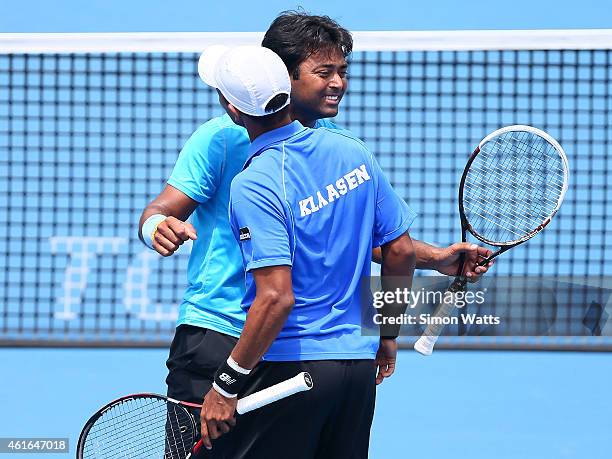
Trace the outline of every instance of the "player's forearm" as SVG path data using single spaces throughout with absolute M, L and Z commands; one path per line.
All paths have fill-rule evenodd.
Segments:
M 389 243 L 382 247 L 382 270 L 383 276 L 396 276 L 410 278 L 411 280 L 417 261 L 417 255 L 415 243 L 420 241 L 412 240 L 408 234 L 404 234 L 399 238 Z
M 381 281 L 384 292 L 410 291 L 416 262 L 416 255 L 414 245 L 407 233 L 396 240 L 382 246 L 382 256 L 383 260 L 381 272 L 382 276 Z M 397 300 L 387 301 L 386 300 L 380 311 L 385 319 L 396 318 L 405 312 L 407 304 Z M 380 327 L 381 337 L 395 337 L 399 335 L 400 325 L 394 325 L 395 321 L 389 321 L 385 320 L 384 325 Z
M 416 269 L 437 269 L 439 248 L 436 247 L 419 240 L 413 239 L 412 241 L 415 254 L 415 265 Z
M 144 209 L 139 221 L 139 229 L 138 234 L 142 242 L 143 239 L 142 232 L 142 228 L 146 220 L 153 215 L 158 214 L 169 216 L 171 215 L 171 210 L 169 207 L 155 201 L 153 201 Z
M 293 294 L 289 292 L 285 293 L 270 292 L 262 295 L 257 295 L 247 315 L 247 319 L 239 340 L 230 356 L 243 368 L 252 369 L 258 363 L 280 332 L 294 304 Z
M 415 265 L 416 269 L 437 269 L 437 254 L 440 249 L 436 247 L 419 240 L 412 239 L 413 246 L 415 254 Z M 378 264 L 382 264 L 382 252 L 380 247 L 375 247 L 372 252 L 372 261 Z
M 186 221 L 198 205 L 198 203 L 174 187 L 167 185 L 161 193 L 150 203 L 144 209 L 139 222 L 139 236 L 142 241 L 142 227 L 146 220 L 153 215 L 157 214 L 174 217 L 182 221 Z

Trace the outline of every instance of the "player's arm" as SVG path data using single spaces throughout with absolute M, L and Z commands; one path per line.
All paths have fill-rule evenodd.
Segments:
M 411 288 L 413 274 L 416 262 L 415 248 L 408 233 L 409 229 L 417 214 L 396 194 L 388 180 L 371 154 L 370 155 L 372 178 L 375 184 L 376 198 L 376 208 L 373 232 L 373 247 L 381 247 L 381 253 L 382 265 L 381 270 L 383 290 L 388 291 L 405 291 Z M 381 336 L 379 348 L 376 356 L 377 372 L 376 383 L 380 384 L 383 379 L 392 375 L 395 368 L 397 349 L 396 337 L 399 333 L 399 328 L 387 325 L 381 325 Z M 398 302 L 386 302 L 381 312 L 384 318 L 394 317 L 404 312 L 407 305 Z
M 200 203 L 204 203 L 215 195 L 222 178 L 227 152 L 244 147 L 226 139 L 233 137 L 224 133 L 217 120 L 213 119 L 196 130 L 183 146 L 166 186 L 159 196 L 152 201 L 144 210 L 140 220 L 139 237 L 145 244 L 164 256 L 172 255 L 187 239 L 195 240 L 197 235 L 193 226 L 186 221 Z
M 241 368 L 249 371 L 256 366 L 280 332 L 288 317 L 294 303 L 290 266 L 270 266 L 252 271 L 256 286 L 256 295 L 247 315 L 246 322 L 240 337 L 229 357 Z M 217 439 L 221 435 L 228 432 L 235 423 L 234 415 L 237 402 L 237 397 L 227 397 L 221 394 L 218 386 L 207 393 L 204 399 L 201 427 L 202 441 L 206 448 L 212 448 L 211 440 Z M 233 378 L 235 373 L 229 373 Z
M 415 247 L 408 233 L 406 233 L 397 238 L 381 246 L 382 265 L 381 269 L 382 279 L 383 290 L 394 291 L 398 288 L 403 289 L 410 289 L 416 261 Z M 381 340 L 375 360 L 378 368 L 376 379 L 376 384 L 380 384 L 385 378 L 389 377 L 394 373 L 396 361 L 397 347 L 396 337 L 399 333 L 399 326 L 384 326 L 381 330 Z M 406 311 L 406 304 L 386 304 L 381 311 L 383 315 L 396 317 Z
M 240 246 L 246 271 L 252 274 L 255 285 L 255 295 L 248 311 L 246 322 L 239 340 L 227 361 L 223 363 L 216 372 L 213 387 L 205 396 L 201 414 L 201 430 L 203 444 L 208 448 L 212 447 L 211 441 L 229 430 L 233 424 L 237 395 L 245 383 L 251 370 L 260 360 L 281 330 L 293 306 L 294 301 L 291 277 L 292 260 L 289 239 L 287 213 L 283 205 L 283 190 L 278 187 L 279 180 L 271 179 L 268 172 L 271 168 L 264 163 L 260 163 L 259 169 L 249 169 L 235 178 L 231 186 L 229 211 L 232 230 Z
M 249 310 L 245 324 L 239 340 L 230 356 L 243 368 L 252 369 L 261 359 L 281 331 L 294 304 L 294 298 L 291 279 L 291 266 L 273 266 L 252 270 L 256 286 L 256 296 Z
M 199 204 L 179 190 L 167 184 L 163 191 L 144 209 L 139 222 L 139 238 L 163 256 L 171 255 L 188 239 L 196 240 L 197 235 L 193 226 L 186 221 Z M 143 237 L 143 226 L 146 233 Z M 145 242 L 145 235 L 148 240 Z
M 491 255 L 490 250 L 475 244 L 465 242 L 453 244 L 447 247 L 442 248 L 436 247 L 419 240 L 412 239 L 416 258 L 416 268 L 421 269 L 434 270 L 446 275 L 456 275 L 459 266 L 460 258 L 463 253 L 466 258 L 466 263 L 464 269 L 464 275 L 472 281 L 476 281 L 493 265 L 494 261 L 492 261 L 486 266 L 478 266 L 478 262 Z M 379 264 L 382 264 L 382 252 L 380 247 L 375 247 L 372 252 L 372 261 Z

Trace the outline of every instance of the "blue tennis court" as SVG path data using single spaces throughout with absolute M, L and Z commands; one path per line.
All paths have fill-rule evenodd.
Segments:
M 376 412 L 373 426 L 370 453 L 372 459 L 417 457 L 470 459 L 501 458 L 584 458 L 603 459 L 609 457 L 610 439 L 609 413 L 612 409 L 609 382 L 612 375 L 612 356 L 607 353 L 494 352 L 467 352 L 441 351 L 427 359 L 414 352 L 404 351 L 400 353 L 397 373 L 379 387 Z M 166 350 L 62 350 L 2 349 L 0 353 L 5 376 L 0 398 L 3 407 L 0 425 L 1 436 L 53 436 L 70 438 L 71 453 L 52 457 L 74 457 L 74 449 L 82 424 L 100 406 L 122 394 L 145 391 L 164 392 Z M 33 458 L 42 456 L 22 454 L 16 457 Z

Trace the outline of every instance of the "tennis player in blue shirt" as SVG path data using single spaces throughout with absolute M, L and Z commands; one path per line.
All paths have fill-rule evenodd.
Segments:
M 368 456 L 369 432 L 374 410 L 377 352 L 382 341 L 396 342 L 393 338 L 382 339 L 362 334 L 362 314 L 370 299 L 361 288 L 363 279 L 369 277 L 372 247 L 383 247 L 383 276 L 405 276 L 409 282 L 416 262 L 412 242 L 407 232 L 416 214 L 396 194 L 365 145 L 348 133 L 323 128 L 307 129 L 298 121 L 291 121 L 288 104 L 291 86 L 284 62 L 268 48 L 241 47 L 204 53 L 203 79 L 219 91 L 222 104 L 233 121 L 247 129 L 251 143 L 245 168 L 233 179 L 230 196 L 230 225 L 240 247 L 246 273 L 246 293 L 241 305 L 248 313 L 243 332 L 227 361 L 220 366 L 202 407 L 202 435 L 205 446 L 233 426 L 237 396 L 270 386 L 300 371 L 309 371 L 316 387 L 308 392 L 240 417 L 230 445 L 223 453 L 232 458 L 364 458 Z

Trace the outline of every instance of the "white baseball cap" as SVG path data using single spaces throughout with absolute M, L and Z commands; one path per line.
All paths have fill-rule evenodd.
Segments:
M 232 48 L 218 45 L 214 45 L 204 50 L 199 60 L 198 71 L 201 79 L 207 84 L 219 90 L 228 101 L 240 111 L 248 115 L 257 116 L 264 116 L 279 111 L 289 104 L 289 96 L 284 106 L 272 111 L 266 111 L 265 107 L 274 97 L 280 94 L 290 95 L 291 85 L 287 69 L 280 57 L 268 48 L 257 46 L 243 46 Z

